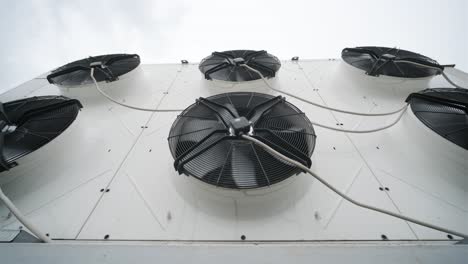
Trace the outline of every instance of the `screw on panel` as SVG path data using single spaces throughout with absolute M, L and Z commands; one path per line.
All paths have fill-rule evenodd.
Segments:
M 109 239 L 110 236 L 107 234 L 104 236 L 104 239 L 107 239 L 105 240 Z
M 379 187 L 379 190 L 382 191 L 385 189 L 383 187 Z
M 453 236 L 449 234 L 447 236 L 451 241 L 453 238 Z
M 111 152 L 111 148 L 110 150 L 109 148 L 107 152 Z
M 242 241 L 246 240 L 246 236 L 244 235 L 242 235 L 241 238 L 241 240 L 244 240 Z
M 376 149 L 380 149 L 380 147 L 378 146 L 376 146 Z
M 298 61 L 299 59 L 299 57 L 297 56 L 295 56 L 290 59 L 293 61 Z
M 321 220 L 321 217 L 318 211 L 317 210 L 314 214 L 314 218 L 317 220 Z
M 333 147 L 333 150 L 336 150 L 336 147 Z
M 184 64 L 188 64 L 188 61 L 186 60 L 181 60 L 181 63 Z
M 166 95 L 169 93 L 166 91 L 164 92 L 162 93 Z
M 167 215 L 167 219 L 169 222 L 172 218 L 171 212 L 169 211 L 168 211 Z
M 387 187 L 384 188 L 386 189 L 384 190 L 389 191 L 389 188 Z
M 141 126 L 142 129 L 144 129 L 148 128 L 148 126 Z
M 50 237 L 50 234 L 48 233 L 44 234 L 48 237 Z
M 109 189 L 104 190 L 107 192 L 108 192 L 111 190 Z
M 381 237 L 382 240 L 388 240 L 388 237 L 384 234 L 382 234 Z

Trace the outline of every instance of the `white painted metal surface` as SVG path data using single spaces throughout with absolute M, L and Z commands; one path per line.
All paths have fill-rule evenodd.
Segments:
M 217 189 L 175 172 L 166 137 L 177 113 L 147 113 L 124 108 L 106 100 L 91 86 L 61 88 L 48 84 L 42 76 L 0 96 L 0 100 L 5 101 L 36 95 L 60 94 L 80 100 L 84 106 L 77 119 L 65 132 L 46 146 L 18 161 L 20 166 L 1 174 L 0 183 L 5 192 L 28 217 L 54 239 L 101 240 L 108 234 L 108 240 L 207 240 L 238 241 L 243 234 L 249 240 L 263 241 L 342 240 L 380 240 L 383 233 L 391 240 L 448 240 L 447 235 L 356 207 L 346 202 L 309 176 L 301 174 L 277 186 L 261 190 L 231 191 Z M 408 111 L 399 123 L 390 129 L 372 134 L 354 135 L 331 131 L 316 127 L 317 143 L 312 159 L 314 171 L 357 200 L 463 232 L 468 232 L 468 152 L 433 133 Z M 277 77 L 270 81 L 275 87 L 330 106 L 356 111 L 383 112 L 399 108 L 410 93 L 429 87 L 449 87 L 440 77 L 409 80 L 387 77 L 370 77 L 338 60 L 306 60 L 297 62 L 284 61 Z M 184 109 L 198 98 L 226 92 L 245 91 L 272 93 L 260 80 L 237 84 L 204 80 L 196 64 L 181 65 L 165 64 L 161 65 L 143 65 L 115 82 L 100 85 L 111 95 L 129 104 L 164 109 Z M 342 123 L 344 128 L 363 129 L 382 126 L 395 117 L 358 117 L 334 113 L 285 97 L 302 110 L 311 120 L 331 125 Z M 0 229 L 17 229 L 19 225 L 0 204 Z M 468 87 L 468 74 L 450 69 L 450 74 L 457 83 Z M 388 187 L 389 191 L 381 191 L 378 187 Z

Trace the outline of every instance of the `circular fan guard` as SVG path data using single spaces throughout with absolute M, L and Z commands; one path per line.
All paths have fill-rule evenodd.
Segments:
M 46 144 L 62 133 L 76 118 L 82 105 L 79 101 L 60 96 L 39 96 L 13 101 L 3 104 L 0 113 L 0 124 L 1 128 L 0 141 L 0 171 L 7 170 L 15 165 L 14 161 L 38 149 Z
M 342 59 L 349 64 L 362 70 L 366 71 L 366 74 L 374 76 L 385 75 L 397 77 L 412 78 L 428 77 L 439 74 L 444 68 L 434 60 L 420 54 L 395 48 L 381 47 L 365 46 L 367 47 L 347 48 L 343 49 L 342 54 Z M 432 68 L 424 67 L 425 66 L 433 67 Z
M 253 68 L 261 72 L 265 77 L 269 78 L 274 77 L 281 66 L 281 64 L 277 57 L 270 54 L 263 50 L 259 51 L 247 50 L 230 50 L 232 51 L 214 52 L 209 56 L 202 60 L 199 66 L 200 71 L 204 74 L 205 78 L 209 80 L 214 79 L 218 80 L 238 82 L 243 81 L 248 81 L 260 79 L 258 75 L 239 65 L 244 63 Z
M 94 63 L 100 63 L 103 67 L 97 67 L 94 76 L 98 82 L 101 81 L 106 81 L 110 82 L 118 79 L 118 77 L 131 71 L 137 67 L 140 63 L 140 57 L 136 54 L 112 54 L 110 55 L 103 55 L 91 57 L 73 62 L 60 67 L 47 76 L 49 83 L 53 84 L 74 86 L 75 85 L 79 85 L 91 83 L 92 81 L 90 77 L 90 65 Z
M 206 98 L 199 98 L 195 104 L 190 106 L 179 115 L 172 126 L 168 139 L 171 153 L 175 160 L 174 165 L 177 171 L 194 177 L 202 181 L 215 186 L 234 189 L 245 189 L 265 187 L 282 181 L 300 172 L 296 166 L 281 161 L 259 147 L 240 137 L 242 133 L 248 134 L 262 141 L 281 153 L 300 162 L 310 168 L 311 164 L 310 157 L 314 149 L 316 136 L 313 126 L 303 112 L 288 102 L 282 96 L 275 97 L 266 94 L 242 92 L 221 94 Z
M 468 90 L 455 88 L 438 88 L 436 89 L 427 89 L 410 95 L 406 101 L 411 103 L 411 108 L 416 117 L 428 127 L 441 136 L 461 147 L 468 150 Z

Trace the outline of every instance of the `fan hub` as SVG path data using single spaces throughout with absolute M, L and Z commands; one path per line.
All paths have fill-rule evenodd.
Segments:
M 381 55 L 381 57 L 379 58 L 386 60 L 394 60 L 398 57 L 394 56 L 396 55 L 388 54 L 389 53 L 385 54 Z
M 229 130 L 231 135 L 234 136 L 240 136 L 243 134 L 247 134 L 252 135 L 253 133 L 253 128 L 251 122 L 244 117 L 240 117 L 231 120 Z

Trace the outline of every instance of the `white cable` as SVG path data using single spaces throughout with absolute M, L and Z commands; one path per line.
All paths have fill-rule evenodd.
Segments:
M 3 192 L 1 188 L 0 189 L 0 199 L 10 211 L 17 219 L 20 222 L 39 239 L 46 243 L 49 243 L 53 241 L 50 238 L 45 235 L 30 222 L 21 212 L 12 202 Z
M 340 132 L 351 133 L 371 133 L 380 131 L 391 127 L 400 121 L 400 120 L 408 107 L 408 105 L 405 105 L 405 108 L 400 113 L 396 119 L 391 123 L 382 127 L 377 128 L 373 129 L 365 130 L 354 130 L 342 129 L 329 126 L 318 123 L 311 121 L 312 124 L 320 127 L 336 131 Z
M 358 206 L 381 213 L 388 215 L 407 221 L 423 226 L 443 232 L 461 237 L 465 239 L 468 238 L 468 235 L 463 233 L 451 230 L 441 227 L 419 220 L 400 214 L 376 207 L 370 205 L 364 204 L 353 199 L 333 186 L 301 163 L 289 158 L 278 152 L 266 144 L 256 139 L 246 135 L 242 135 L 243 138 L 250 141 L 259 146 L 269 153 L 279 158 L 283 161 L 292 164 L 305 171 L 315 178 L 331 190 L 346 200 Z
M 261 72 L 245 64 L 241 64 L 240 66 L 244 67 L 260 76 L 264 83 L 272 90 L 289 96 L 301 101 L 318 107 L 337 112 L 354 115 L 365 116 L 383 116 L 392 115 L 400 112 L 405 110 L 406 109 L 406 105 L 401 108 L 394 111 L 383 113 L 364 113 L 345 110 L 335 108 L 324 105 L 319 104 L 302 98 L 284 91 L 277 89 L 270 85 L 266 79 Z
M 273 90 L 290 96 L 302 101 L 327 109 L 334 111 L 351 114 L 355 115 L 370 116 L 382 116 L 387 115 L 394 114 L 399 112 L 400 113 L 395 121 L 385 126 L 367 130 L 352 130 L 336 128 L 311 121 L 312 124 L 320 127 L 340 132 L 351 133 L 371 133 L 383 130 L 391 127 L 397 123 L 401 119 L 403 115 L 406 111 L 408 107 L 408 104 L 405 104 L 404 107 L 396 111 L 391 112 L 387 113 L 379 113 L 375 114 L 363 113 L 352 112 L 333 108 L 314 103 L 282 91 L 278 90 L 271 86 L 269 84 L 266 80 L 261 72 L 245 64 L 240 65 L 258 74 L 268 87 Z
M 419 63 L 405 60 L 396 60 L 393 62 L 398 63 L 404 63 L 416 65 L 422 67 L 433 69 L 441 73 L 445 80 L 455 87 L 461 89 L 468 89 L 468 88 L 459 86 L 450 79 L 443 70 L 437 67 L 435 67 Z
M 125 104 L 118 101 L 114 99 L 103 91 L 99 86 L 94 76 L 94 67 L 91 67 L 90 76 L 93 81 L 98 92 L 109 100 L 124 107 L 132 109 L 141 111 L 156 112 L 181 112 L 184 110 L 170 109 L 157 109 L 143 108 Z

